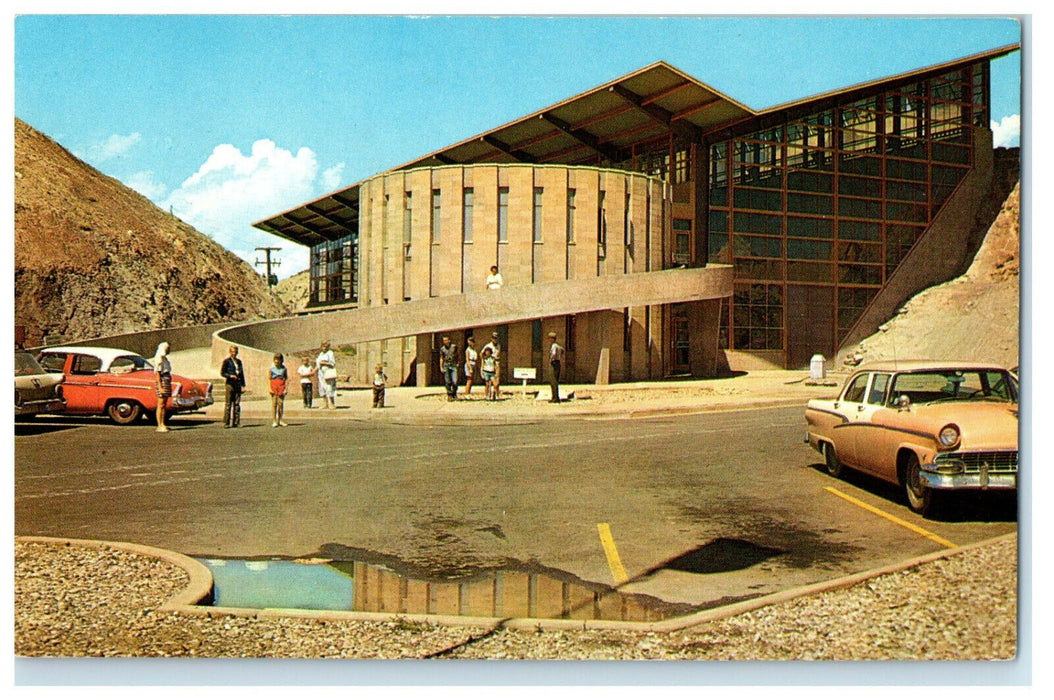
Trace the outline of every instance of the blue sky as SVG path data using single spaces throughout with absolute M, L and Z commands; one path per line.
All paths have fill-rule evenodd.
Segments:
M 1021 41 L 1021 27 L 1011 19 L 968 17 L 686 17 L 597 16 L 557 17 L 258 15 L 19 15 L 14 22 L 14 113 L 101 171 L 134 188 L 252 263 L 258 246 L 281 246 L 279 276 L 286 277 L 307 267 L 307 249 L 252 229 L 251 223 L 582 92 L 661 59 L 755 110 Z M 1017 146 L 1021 87 L 1020 52 L 993 62 L 993 117 L 997 143 Z

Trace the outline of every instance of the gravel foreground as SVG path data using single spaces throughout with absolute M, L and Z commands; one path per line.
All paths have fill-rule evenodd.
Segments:
M 296 619 L 261 620 L 230 616 L 211 618 L 160 611 L 159 606 L 185 587 L 190 579 L 182 569 L 163 561 L 115 549 L 19 542 L 15 546 L 15 654 L 24 657 L 362 658 L 375 659 L 431 658 L 576 660 L 671 659 L 722 660 L 993 660 L 1014 658 L 1016 652 L 1017 540 L 1011 537 L 896 573 L 881 576 L 854 586 L 794 600 L 675 632 L 493 630 L 437 626 L 401 620 L 386 622 L 329 621 Z

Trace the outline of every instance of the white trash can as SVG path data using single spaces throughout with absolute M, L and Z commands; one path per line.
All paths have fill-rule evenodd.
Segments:
M 810 378 L 813 380 L 821 380 L 826 378 L 826 361 L 824 356 L 820 354 L 815 354 L 810 361 Z

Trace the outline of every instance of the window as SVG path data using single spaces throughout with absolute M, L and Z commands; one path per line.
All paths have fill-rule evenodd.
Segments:
M 48 372 L 63 372 L 66 358 L 66 355 L 50 354 L 46 354 L 41 357 L 40 362 L 41 366 Z
M 885 402 L 886 391 L 889 385 L 890 375 L 886 374 L 875 374 L 872 385 L 868 394 L 867 403 L 874 405 L 883 405 Z
M 843 401 L 854 403 L 861 403 L 864 398 L 869 375 L 865 373 L 855 377 L 847 388 L 843 396 Z
M 629 193 L 627 192 L 624 199 L 623 221 L 624 239 L 624 244 L 627 248 L 632 246 L 632 224 L 630 218 L 630 202 L 631 198 Z
M 474 192 L 472 188 L 466 188 L 463 192 L 463 243 L 473 243 L 473 219 L 474 197 Z
M 412 237 L 413 218 L 412 197 L 412 192 L 407 191 L 404 195 L 403 239 L 403 242 L 408 252 Z
M 691 249 L 691 239 L 692 221 L 688 219 L 674 219 L 672 223 L 674 236 L 674 247 L 672 259 L 675 264 L 688 264 L 690 261 Z
M 91 375 L 100 371 L 101 367 L 101 360 L 97 357 L 86 355 L 75 355 L 71 367 L 71 373 L 77 375 Z
M 750 283 L 752 284 L 736 284 L 733 297 L 733 340 L 735 349 L 748 350 L 777 350 L 783 348 L 782 334 L 783 324 L 783 287 L 778 284 Z
M 441 194 L 439 189 L 433 189 L 431 197 L 432 211 L 431 233 L 432 237 L 432 243 L 439 243 L 440 237 L 441 200 Z
M 543 188 L 535 187 L 533 194 L 533 208 L 532 231 L 532 239 L 534 243 L 542 243 L 542 210 Z
M 689 179 L 690 166 L 689 152 L 686 147 L 676 151 L 674 155 L 674 184 L 686 183 Z
M 566 239 L 567 243 L 574 243 L 575 239 L 575 232 L 576 190 L 572 188 L 567 190 L 567 211 L 566 234 Z
M 505 187 L 501 187 L 498 191 L 498 243 L 508 243 L 508 216 L 509 194 L 509 188 Z
M 602 190 L 599 193 L 598 203 L 597 224 L 598 246 L 598 257 L 603 259 L 606 255 L 606 202 L 606 192 Z

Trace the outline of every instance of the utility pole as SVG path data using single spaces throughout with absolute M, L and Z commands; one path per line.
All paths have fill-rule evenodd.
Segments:
M 265 261 L 257 260 L 255 264 L 258 266 L 262 264 L 266 264 L 266 278 L 269 287 L 277 284 L 277 275 L 272 274 L 272 267 L 277 268 L 280 264 L 280 260 L 272 260 L 272 252 L 276 252 L 281 249 L 277 247 L 257 247 L 256 251 L 264 251 L 266 259 Z

